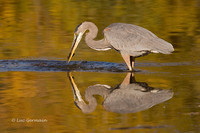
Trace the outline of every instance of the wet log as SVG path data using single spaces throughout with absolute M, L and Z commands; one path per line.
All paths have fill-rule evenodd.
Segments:
M 65 72 L 74 71 L 82 71 L 101 72 L 126 72 L 127 70 L 127 68 L 125 64 L 121 63 L 100 62 L 92 61 L 72 61 L 69 63 L 68 63 L 65 61 L 47 60 L 0 60 L 0 70 L 1 72 L 10 71 L 67 71 Z

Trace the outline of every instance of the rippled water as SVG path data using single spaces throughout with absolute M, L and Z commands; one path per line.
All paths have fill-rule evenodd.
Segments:
M 143 133 L 148 132 L 162 132 L 166 133 L 171 132 L 177 133 L 182 132 L 196 133 L 200 132 L 200 47 L 200 4 L 199 0 L 193 0 L 187 1 L 183 0 L 149 1 L 136 0 L 120 1 L 74 1 L 64 0 L 52 1 L 48 0 L 44 1 L 36 0 L 31 1 L 21 0 L 0 0 L 0 82 L 0 133 L 17 133 L 28 132 L 32 133 L 43 132 L 71 132 L 139 132 Z M 26 64 L 3 64 L 2 61 L 9 60 L 31 60 L 66 61 L 72 42 L 74 29 L 80 23 L 85 20 L 94 22 L 98 27 L 100 33 L 105 27 L 114 22 L 121 22 L 139 25 L 150 30 L 160 37 L 173 44 L 175 51 L 172 55 L 152 54 L 136 59 L 136 69 L 141 70 L 131 75 L 126 72 L 94 71 L 86 72 L 78 70 L 70 73 L 59 68 L 45 68 L 44 72 L 39 69 L 15 69 L 29 66 Z M 102 52 L 98 52 L 89 48 L 82 40 L 72 60 L 79 61 L 95 61 L 119 63 L 124 63 L 120 55 L 113 50 Z M 40 64 L 41 69 L 47 66 L 46 64 Z M 103 36 L 99 33 L 98 39 Z M 121 69 L 125 68 L 122 64 Z M 92 99 L 93 101 L 85 101 Z

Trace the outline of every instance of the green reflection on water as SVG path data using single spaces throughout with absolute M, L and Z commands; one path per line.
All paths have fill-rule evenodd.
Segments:
M 100 104 L 92 114 L 84 114 L 73 104 L 73 94 L 66 73 L 62 72 L 58 73 L 24 72 L 5 72 L 0 74 L 0 118 L 1 122 L 0 127 L 0 132 L 58 132 L 112 132 L 111 128 L 130 127 L 134 127 L 138 125 L 149 125 L 153 126 L 162 125 L 171 125 L 172 127 L 160 129 L 126 129 L 131 132 L 182 132 L 198 132 L 200 128 L 199 107 L 200 91 L 199 68 L 200 36 L 200 9 L 198 0 L 183 1 L 177 0 L 165 0 L 147 1 L 139 0 L 117 1 L 78 1 L 62 0 L 54 1 L 48 0 L 44 1 L 38 0 L 34 1 L 20 0 L 0 0 L 0 59 L 39 58 L 66 60 L 72 42 L 74 29 L 80 23 L 85 20 L 94 22 L 99 27 L 99 33 L 98 38 L 102 37 L 101 32 L 105 27 L 114 22 L 124 22 L 139 25 L 150 30 L 160 37 L 168 41 L 174 45 L 176 52 L 170 55 L 152 54 L 145 57 L 138 58 L 136 62 L 162 62 L 166 63 L 173 62 L 187 62 L 189 65 L 155 67 L 156 66 L 143 66 L 138 65 L 138 68 L 150 71 L 150 73 L 136 73 L 136 79 L 140 82 L 146 82 L 151 86 L 164 89 L 173 89 L 174 95 L 172 99 L 161 104 L 157 105 L 150 109 L 132 114 L 118 114 L 105 111 Z M 78 73 L 73 73 L 82 94 L 88 86 L 96 84 L 106 84 L 112 86 L 121 83 L 126 74 L 122 73 L 117 74 L 111 73 Z M 91 49 L 82 41 L 76 52 L 73 60 L 107 61 L 110 62 L 124 62 L 119 54 L 113 50 L 102 52 L 98 52 Z M 43 118 L 48 120 L 48 122 L 42 123 L 12 123 L 11 118 Z M 99 104 L 104 100 L 100 97 L 96 97 Z M 125 132 L 122 130 L 116 130 L 116 132 Z

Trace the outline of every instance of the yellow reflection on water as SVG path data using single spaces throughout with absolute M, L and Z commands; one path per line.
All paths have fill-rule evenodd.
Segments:
M 123 114 L 119 114 L 106 111 L 102 106 L 103 98 L 99 96 L 96 97 L 98 104 L 94 112 L 88 114 L 84 114 L 75 106 L 73 94 L 66 72 L 3 72 L 0 77 L 1 81 L 0 86 L 0 108 L 1 114 L 0 118 L 4 125 L 1 127 L 1 131 L 20 132 L 24 131 L 33 132 L 40 132 L 41 130 L 44 132 L 59 132 L 63 131 L 70 132 L 92 132 L 93 130 L 96 132 L 112 132 L 112 130 L 116 130 L 116 132 L 124 132 L 118 128 L 130 127 L 124 130 L 132 130 L 131 128 L 143 125 L 152 126 L 153 129 L 138 129 L 133 131 L 138 132 L 142 132 L 146 131 L 150 132 L 154 132 L 155 130 L 165 132 L 170 132 L 175 130 L 184 131 L 191 129 L 191 125 L 195 124 L 193 120 L 198 120 L 199 115 L 194 117 L 189 115 L 193 109 L 195 112 L 195 104 L 199 103 L 195 99 L 189 106 L 185 99 L 192 99 L 196 94 L 190 95 L 187 90 L 193 82 L 189 82 L 186 84 L 181 83 L 176 77 L 172 77 L 168 74 L 144 74 L 136 73 L 136 80 L 140 82 L 145 82 L 156 88 L 167 89 L 173 88 L 172 89 L 175 95 L 172 99 L 163 103 L 156 105 L 150 109 L 135 113 Z M 83 97 L 84 95 L 85 89 L 89 86 L 97 84 L 104 84 L 115 87 L 117 85 L 121 83 L 126 75 L 126 73 L 98 73 L 74 72 L 73 75 L 77 85 Z M 27 122 L 32 119 L 38 119 L 47 120 L 44 122 Z M 180 86 L 182 90 L 177 90 Z M 161 126 L 161 128 L 156 128 L 156 126 Z M 15 122 L 11 121 L 15 118 Z M 25 122 L 22 122 L 25 118 Z
M 99 33 L 98 38 L 103 37 L 102 30 L 111 23 L 120 22 L 135 24 L 147 28 L 157 35 L 173 44 L 176 52 L 171 55 L 152 54 L 138 59 L 138 62 L 189 62 L 190 65 L 155 67 L 154 66 L 138 67 L 140 69 L 149 71 L 136 74 L 137 81 L 146 82 L 151 86 L 164 89 L 173 89 L 175 95 L 171 100 L 144 111 L 131 114 L 119 114 L 105 111 L 101 105 L 103 101 L 102 97 L 96 96 L 98 104 L 96 110 L 90 114 L 83 114 L 74 104 L 73 99 L 74 99 L 70 84 L 67 77 L 67 73 L 63 72 L 0 72 L 0 133 L 14 132 L 18 133 L 27 132 L 33 133 L 38 132 L 113 132 L 148 132 L 187 132 L 191 131 L 196 132 L 200 129 L 199 120 L 199 95 L 200 93 L 199 66 L 193 65 L 199 61 L 200 43 L 200 24 L 199 15 L 200 9 L 198 0 L 183 1 L 177 0 L 161 0 L 149 1 L 139 0 L 117 1 L 91 1 L 93 0 L 83 1 L 57 0 L 58 1 L 44 0 L 35 0 L 31 1 L 23 0 L 0 0 L 0 59 L 19 59 L 23 58 L 28 59 L 44 59 L 66 60 L 68 54 L 70 49 L 75 28 L 78 24 L 85 20 L 94 22 L 99 27 Z M 77 84 L 82 94 L 88 86 L 96 84 L 107 84 L 111 86 L 121 83 L 127 73 L 85 73 L 78 72 L 73 74 L 77 82 Z M 119 54 L 113 50 L 102 52 L 98 52 L 90 49 L 83 40 L 77 50 L 73 60 L 81 60 L 119 62 L 124 62 Z M 148 125 L 152 126 L 163 125 L 171 125 L 172 127 L 159 129 L 155 128 L 151 129 L 132 129 L 120 130 L 116 128 L 125 127 L 135 127 L 138 125 Z M 48 121 L 42 122 L 23 122 L 24 119 L 45 119 Z M 22 122 L 12 122 L 12 118 L 21 120 Z
M 153 2 L 137 1 L 115 1 L 93 2 L 91 1 L 83 2 L 64 0 L 54 1 L 21 1 L 11 0 L 5 1 L 1 0 L 0 3 L 2 7 L 0 11 L 1 15 L 0 24 L 0 40 L 1 48 L 0 57 L 1 59 L 20 58 L 39 58 L 44 57 L 48 58 L 55 57 L 65 60 L 70 49 L 73 37 L 73 32 L 78 24 L 85 20 L 94 22 L 99 27 L 100 33 L 98 38 L 102 37 L 102 31 L 105 27 L 114 22 L 122 22 L 134 24 L 142 26 L 150 30 L 160 37 L 168 41 L 174 45 L 176 51 L 185 51 L 181 53 L 175 53 L 169 56 L 163 55 L 151 55 L 147 58 L 141 58 L 137 60 L 143 61 L 148 60 L 156 61 L 164 59 L 166 61 L 175 61 L 175 59 L 180 61 L 189 60 L 191 55 L 194 55 L 194 61 L 198 58 L 195 54 L 199 54 L 199 25 L 198 2 L 195 0 L 184 2 L 186 1 L 163 1 L 157 0 Z M 101 52 L 94 51 L 87 46 L 83 40 L 77 51 L 74 60 L 96 60 L 118 62 L 123 62 L 119 54 L 113 51 Z M 109 58 L 103 58 L 106 53 Z M 92 56 L 97 54 L 98 58 Z M 189 57 L 185 55 L 190 55 Z

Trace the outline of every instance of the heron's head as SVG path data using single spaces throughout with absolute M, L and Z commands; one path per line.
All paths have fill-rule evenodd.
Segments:
M 86 30 L 86 28 L 84 24 L 86 22 L 79 24 L 76 28 L 74 32 L 74 37 L 72 45 L 68 58 L 68 62 L 70 62 L 70 60 L 71 60 L 78 45 L 81 40 L 83 35 Z

